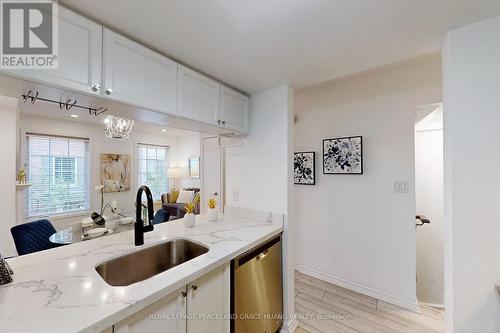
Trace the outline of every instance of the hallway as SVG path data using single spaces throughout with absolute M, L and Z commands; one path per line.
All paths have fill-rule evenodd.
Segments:
M 296 312 L 302 317 L 295 333 L 341 332 L 372 333 L 439 333 L 443 331 L 444 312 L 433 308 L 421 307 L 422 313 L 418 314 L 389 304 L 370 297 L 334 285 L 303 274 L 297 271 L 295 273 L 296 294 L 295 298 Z M 317 319 L 318 314 L 323 318 Z

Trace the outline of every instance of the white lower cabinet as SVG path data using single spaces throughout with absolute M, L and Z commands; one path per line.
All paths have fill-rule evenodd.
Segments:
M 119 323 L 114 326 L 114 333 L 139 333 L 146 332 L 151 333 L 168 332 L 177 333 L 186 332 L 186 325 L 185 314 L 186 306 L 185 287 L 184 287 L 160 300 Z
M 162 332 L 183 333 L 213 332 L 222 333 L 229 333 L 230 327 L 230 280 L 229 263 L 197 279 L 186 286 L 169 295 L 126 319 L 114 325 L 114 333 L 141 333 L 145 332 L 152 333 Z
M 188 284 L 187 309 L 188 318 L 187 323 L 187 333 L 203 333 L 208 332 L 229 333 L 229 326 L 230 322 L 228 317 L 230 313 L 230 282 L 229 265 L 226 265 L 215 270 Z

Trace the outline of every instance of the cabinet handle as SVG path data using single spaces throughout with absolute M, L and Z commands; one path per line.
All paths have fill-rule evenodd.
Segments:
M 93 85 L 91 89 L 93 92 L 96 92 L 100 90 L 100 85 L 98 84 L 94 85 Z
M 105 91 L 106 95 L 111 95 L 113 93 L 113 89 L 111 88 L 109 88 Z
M 187 292 L 186 291 L 182 291 L 181 293 L 182 297 L 185 297 L 183 298 L 187 297 Z
M 193 291 L 197 290 L 198 288 L 198 286 L 194 284 L 191 286 L 191 287 Z

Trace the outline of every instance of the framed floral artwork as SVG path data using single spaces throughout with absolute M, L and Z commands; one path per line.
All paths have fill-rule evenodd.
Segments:
M 327 139 L 323 140 L 323 174 L 363 174 L 363 163 L 362 140 L 362 136 L 356 136 L 352 137 L 348 137 Z
M 294 154 L 294 184 L 307 185 L 315 185 L 315 152 L 298 152 Z

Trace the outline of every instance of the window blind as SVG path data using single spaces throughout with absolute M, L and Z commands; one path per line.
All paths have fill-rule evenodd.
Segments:
M 33 134 L 26 134 L 26 173 L 28 182 L 32 184 L 26 192 L 25 214 L 27 218 L 33 218 L 72 212 L 85 211 L 89 210 L 89 140 L 76 138 L 48 136 Z
M 169 165 L 169 147 L 143 144 L 137 144 L 137 181 L 138 187 L 145 185 L 149 187 L 155 200 L 160 200 L 162 194 L 168 192 L 168 186 L 167 169 Z

